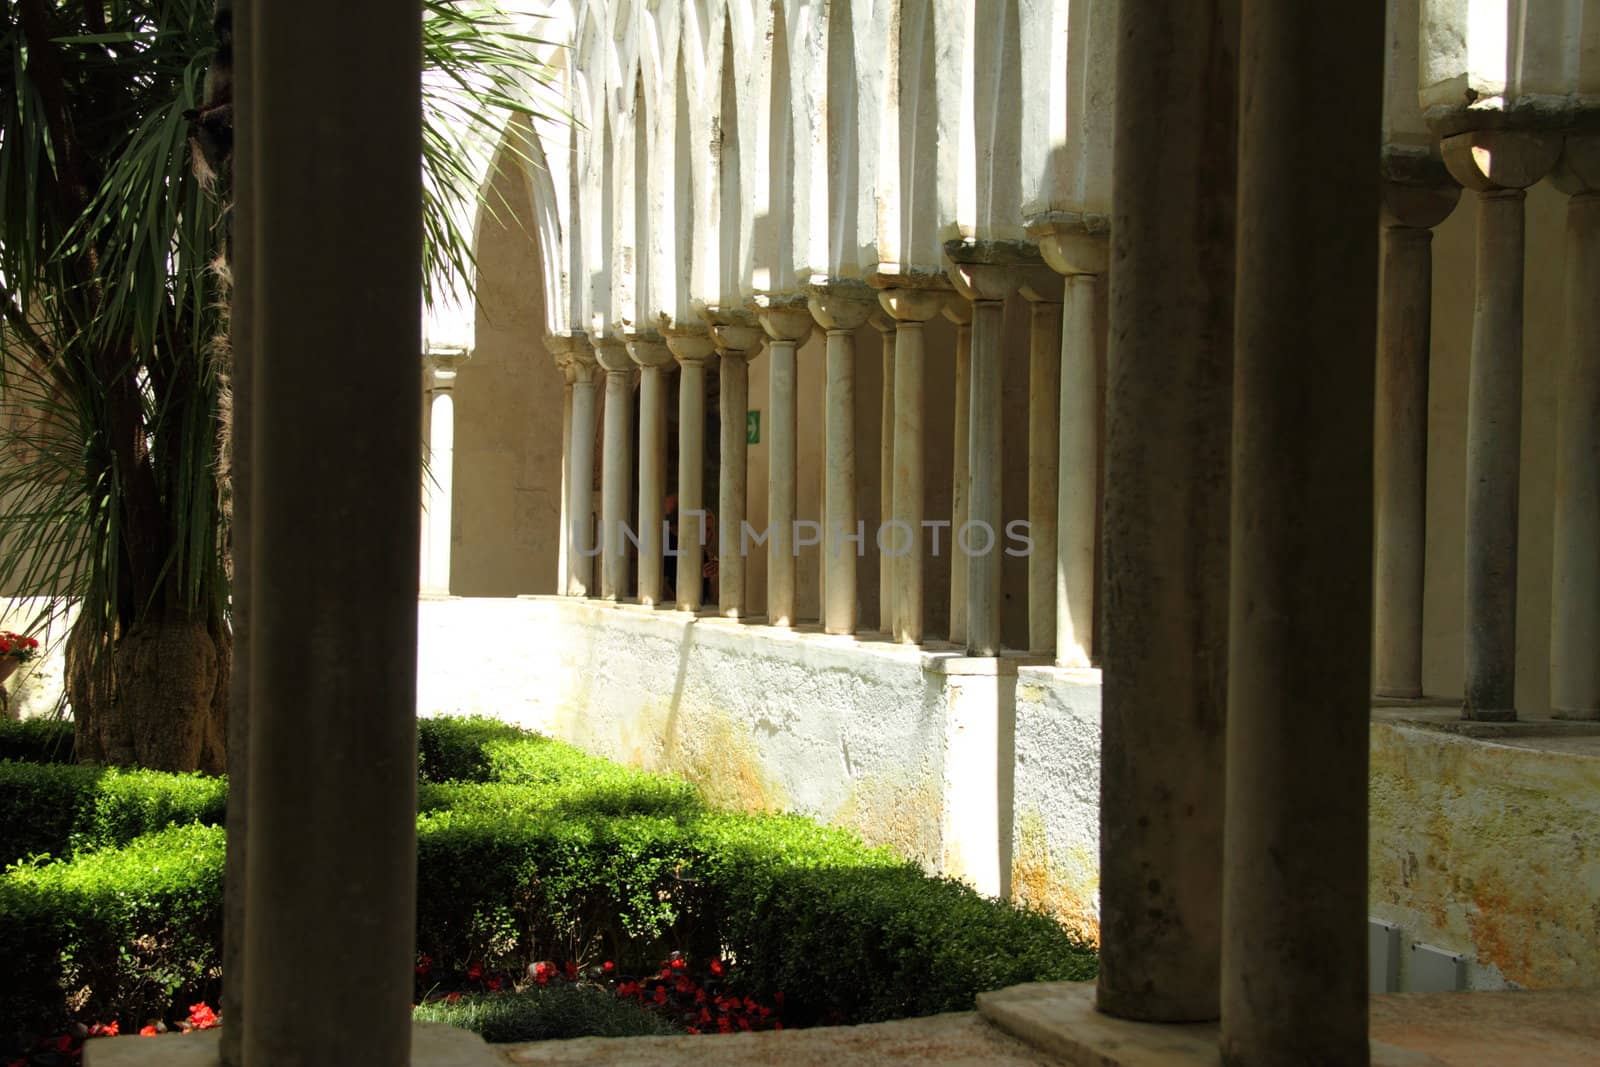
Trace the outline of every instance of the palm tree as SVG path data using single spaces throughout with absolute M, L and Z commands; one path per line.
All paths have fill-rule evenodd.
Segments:
M 230 671 L 226 211 L 230 136 L 228 0 L 119 0 L 0 0 L 0 247 L 0 585 L 8 594 L 45 597 L 35 628 L 79 606 L 67 640 L 67 685 L 81 759 L 173 769 L 223 769 Z M 472 212 L 461 208 L 479 195 L 471 153 L 494 140 L 512 113 L 530 107 L 529 87 L 548 83 L 537 41 L 485 3 L 424 0 L 426 249 L 425 299 L 432 300 L 470 277 Z

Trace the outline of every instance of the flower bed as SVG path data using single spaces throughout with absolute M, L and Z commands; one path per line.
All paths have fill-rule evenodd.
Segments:
M 982 898 L 961 883 L 929 876 L 886 850 L 865 847 L 855 836 L 794 816 L 713 812 L 686 783 L 597 760 L 569 746 L 483 720 L 424 720 L 420 725 L 417 947 L 428 963 L 418 980 L 421 999 L 449 991 L 487 994 L 489 977 L 505 988 L 539 989 L 540 966 L 568 960 L 578 975 L 613 961 L 598 987 L 676 1001 L 680 975 L 659 975 L 661 959 L 711 961 L 725 973 L 694 974 L 688 994 L 723 998 L 709 1017 L 712 1030 L 729 1002 L 769 1007 L 781 991 L 784 1025 L 870 1021 L 969 1008 L 977 992 L 1025 981 L 1090 978 L 1094 953 L 1044 915 Z M 60 862 L 19 865 L 0 881 L 0 1035 L 19 1030 L 52 1033 L 71 1017 L 119 1022 L 124 1033 L 179 1005 L 217 997 L 224 830 L 189 824 L 118 844 L 117 834 L 79 836 L 83 850 Z

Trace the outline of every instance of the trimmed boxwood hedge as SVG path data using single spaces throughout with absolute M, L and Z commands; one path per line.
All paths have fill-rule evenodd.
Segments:
M 225 821 L 227 790 L 225 779 L 200 775 L 86 766 L 0 761 L 0 808 L 7 816 L 0 824 L 0 866 L 43 853 L 63 859 L 77 852 L 124 845 L 143 835 L 171 826 L 197 822 L 217 826 Z
M 12 865 L 0 879 L 0 1017 L 0 1034 L 57 1032 L 69 1018 L 105 1022 L 117 1017 L 126 1029 L 165 1015 L 178 994 L 202 995 L 217 982 L 220 959 L 224 830 L 191 824 L 145 836 L 122 848 L 82 854 L 66 862 Z
M 20 721 L 0 718 L 0 760 L 21 760 L 40 763 L 72 763 L 74 758 L 74 727 L 72 723 L 48 718 L 33 718 Z
M 670 950 L 735 959 L 751 993 L 785 992 L 785 1023 L 858 1022 L 970 1008 L 976 993 L 1024 981 L 1089 978 L 1095 971 L 1094 952 L 1044 915 L 981 897 L 960 882 L 930 876 L 886 850 L 868 847 L 852 834 L 792 815 L 714 812 L 681 780 L 620 767 L 562 744 L 486 720 L 419 721 L 418 950 L 432 958 L 437 976 L 464 972 L 471 963 L 518 974 L 532 961 L 599 953 L 642 971 Z M 63 1020 L 65 990 L 91 990 L 80 1018 L 138 1024 L 150 1003 L 214 975 L 219 947 L 223 830 L 191 825 L 62 862 L 16 868 L 0 877 L 0 958 L 12 963 L 0 984 L 0 1030 L 45 1029 Z M 104 830 L 93 842 L 115 845 L 118 831 Z

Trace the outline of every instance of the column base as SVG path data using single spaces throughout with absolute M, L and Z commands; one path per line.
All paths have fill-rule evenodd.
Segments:
M 220 1029 L 188 1033 L 171 1033 L 152 1038 L 133 1035 L 111 1038 L 93 1038 L 84 1043 L 83 1067 L 217 1067 L 220 1063 Z M 411 1065 L 415 1067 L 504 1067 L 505 1062 L 478 1034 L 439 1023 L 413 1022 Z
M 1515 709 L 1493 709 L 1471 708 L 1463 706 L 1461 710 L 1461 719 L 1480 722 L 1511 722 L 1517 720 L 1517 713 Z
M 1552 708 L 1552 717 L 1558 720 L 1587 722 L 1600 721 L 1600 708 L 1582 708 L 1576 709 Z

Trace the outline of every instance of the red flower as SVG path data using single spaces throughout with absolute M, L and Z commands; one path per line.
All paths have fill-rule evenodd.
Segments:
M 452 991 L 445 996 L 444 1000 L 448 1003 L 455 1003 L 461 1001 L 462 994 L 458 991 Z
M 603 963 L 602 968 L 603 972 L 609 974 L 615 971 L 615 965 L 613 961 L 608 960 Z
M 212 1028 L 218 1025 L 218 1015 L 204 1002 L 190 1006 L 189 1023 L 196 1029 L 204 1030 Z
M 710 970 L 713 975 L 719 977 L 723 976 L 725 972 L 725 966 L 721 960 L 713 959 L 710 964 Z
M 774 1030 L 779 1031 L 783 1030 L 783 1025 L 781 1021 L 774 1021 Z
M 663 986 L 658 986 L 655 992 L 654 1001 L 659 1004 L 664 1003 L 667 999 L 667 989 Z
M 466 975 L 469 980 L 477 981 L 481 979 L 482 975 L 482 966 L 478 963 L 472 963 L 467 970 Z
M 578 968 L 576 962 L 568 959 L 563 966 L 563 973 L 568 980 L 575 981 L 578 979 Z
M 93 1037 L 108 1036 L 117 1036 L 119 1033 L 119 1022 L 114 1020 L 108 1024 L 97 1024 L 89 1026 L 89 1036 Z
M 420 976 L 424 976 L 430 972 L 433 962 L 430 956 L 424 955 L 420 956 L 415 968 L 416 974 Z
M 149 1037 L 150 1036 L 157 1036 L 158 1032 L 157 1028 L 153 1025 L 146 1025 L 140 1029 L 139 1036 Z
M 492 977 L 487 981 L 487 986 L 490 991 L 497 991 L 502 987 L 503 983 L 502 979 L 499 977 Z
M 727 1034 L 732 1032 L 732 1025 L 729 1018 L 724 1015 L 718 1019 L 718 1030 L 722 1033 Z

